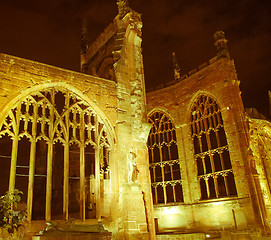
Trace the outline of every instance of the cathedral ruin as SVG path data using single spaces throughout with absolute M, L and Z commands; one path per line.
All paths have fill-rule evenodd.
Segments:
M 0 53 L 0 140 L 1 194 L 18 189 L 24 192 L 22 200 L 18 207 L 28 211 L 26 228 L 29 236 L 33 236 L 44 228 L 45 223 L 53 221 L 65 222 L 71 219 L 87 225 L 101 222 L 112 235 L 112 239 L 207 239 L 217 236 L 221 239 L 264 239 L 271 234 L 271 142 L 271 122 L 265 119 L 250 117 L 244 110 L 239 84 L 234 64 L 227 49 L 227 41 L 223 32 L 219 31 L 215 35 L 216 56 L 187 74 L 181 75 L 174 53 L 174 79 L 164 85 L 146 92 L 142 56 L 141 15 L 130 8 L 126 0 L 117 0 L 118 14 L 94 43 L 89 43 L 87 36 L 87 26 L 83 22 L 81 45 L 81 72 L 76 72 Z

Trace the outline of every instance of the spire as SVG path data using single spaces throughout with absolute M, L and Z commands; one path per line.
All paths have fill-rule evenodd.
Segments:
M 127 13 L 130 11 L 128 0 L 117 0 L 118 10 L 120 19 L 122 19 L 126 14 Z
M 87 50 L 88 46 L 87 33 L 87 22 L 86 17 L 83 17 L 82 20 L 81 36 L 81 54 L 85 54 Z
M 178 64 L 175 52 L 172 53 L 173 61 L 174 75 L 174 79 L 176 80 L 180 78 L 181 74 L 180 76 L 180 68 Z
M 217 54 L 218 58 L 222 58 L 224 57 L 228 58 L 230 57 L 229 54 L 228 50 L 227 45 L 228 40 L 225 37 L 225 33 L 222 31 L 217 31 L 214 35 L 215 42 L 214 45 L 216 46 L 217 50 Z

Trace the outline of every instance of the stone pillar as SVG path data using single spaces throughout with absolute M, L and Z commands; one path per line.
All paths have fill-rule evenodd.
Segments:
M 139 183 L 135 182 L 129 182 L 131 183 L 126 183 L 122 185 L 121 190 L 121 194 L 122 198 L 121 201 L 123 224 L 123 229 L 119 231 L 122 234 L 119 236 L 124 238 L 122 239 L 148 239 L 148 230 L 146 220 L 145 207 L 143 197 L 142 187 Z
M 138 146 L 137 151 L 137 159 L 136 157 L 139 177 L 138 180 L 140 183 L 142 187 L 142 191 L 144 204 L 145 216 L 147 225 L 147 229 L 149 234 L 149 239 L 156 239 L 154 218 L 153 207 L 153 200 L 151 190 L 151 183 L 149 167 L 148 152 L 148 150 L 145 141 L 141 142 L 137 142 Z M 145 132 L 146 136 L 148 136 L 149 131 L 149 127 Z

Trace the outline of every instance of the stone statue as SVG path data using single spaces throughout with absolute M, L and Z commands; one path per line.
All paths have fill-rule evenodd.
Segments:
M 128 159 L 128 182 L 133 182 L 137 181 L 138 176 L 138 172 L 139 172 L 136 164 L 135 157 L 136 159 L 136 154 L 134 152 L 132 147 L 128 154 L 127 161 Z

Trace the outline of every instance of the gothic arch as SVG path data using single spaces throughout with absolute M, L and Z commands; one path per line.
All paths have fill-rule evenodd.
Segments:
M 220 106 L 212 96 L 205 94 L 198 94 L 196 98 L 194 98 L 189 110 L 189 121 L 191 137 L 191 141 L 193 144 L 195 162 L 197 166 L 197 177 L 201 192 L 201 200 L 207 199 L 236 196 L 237 194 L 230 156 L 226 134 L 224 128 L 223 118 Z
M 167 115 L 175 127 L 177 125 L 177 121 L 176 120 L 172 115 L 170 112 L 168 112 L 166 108 L 158 107 L 153 108 L 152 111 L 151 109 L 147 115 L 147 117 L 151 116 L 154 112 L 162 112 Z
M 5 108 L 1 117 L 0 134 L 0 145 L 8 143 L 11 150 L 8 155 L 2 155 L 10 160 L 9 191 L 12 191 L 19 186 L 23 188 L 25 198 L 20 207 L 27 208 L 29 221 L 33 219 L 59 219 L 73 217 L 83 219 L 95 217 L 96 213 L 91 212 L 92 205 L 97 205 L 101 175 L 105 179 L 110 178 L 109 162 L 110 154 L 115 142 L 114 134 L 108 120 L 99 108 L 87 97 L 82 94 L 75 88 L 62 83 L 55 83 L 36 86 L 23 92 L 11 101 Z M 91 188 L 96 188 L 95 202 L 92 195 Z M 71 200 L 70 196 L 77 196 Z
M 70 84 L 68 84 L 64 82 L 54 82 L 50 83 L 45 83 L 36 85 L 23 90 L 22 90 L 16 94 L 10 99 L 8 99 L 8 103 L 1 107 L 0 110 L 1 114 L 0 115 L 0 123 L 2 126 L 2 123 L 7 115 L 8 112 L 17 102 L 31 94 L 38 91 L 42 91 L 48 88 L 53 88 L 64 89 L 73 93 L 77 95 L 78 95 L 78 97 L 87 102 L 88 105 L 92 107 L 95 112 L 97 113 L 104 123 L 108 130 L 108 133 L 110 137 L 110 143 L 112 147 L 113 147 L 116 141 L 116 136 L 114 130 L 114 129 L 108 118 L 105 114 L 95 102 L 88 96 L 83 93 L 74 86 Z
M 225 107 L 223 103 L 220 98 L 213 93 L 211 93 L 207 91 L 199 90 L 201 91 L 197 91 L 190 100 L 188 104 L 187 105 L 187 109 L 185 119 L 185 123 L 189 123 L 190 119 L 190 114 L 192 106 L 195 101 L 199 96 L 204 95 L 209 97 L 215 100 L 215 101 L 220 107 L 222 109 Z
M 151 179 L 152 185 L 151 183 L 154 204 L 165 204 L 175 202 L 183 202 L 183 196 L 181 176 L 180 166 L 180 162 L 179 158 L 176 135 L 175 126 L 168 115 L 165 112 L 156 110 L 151 112 L 148 117 L 148 122 L 152 124 L 148 139 L 147 144 L 149 155 L 149 162 Z

